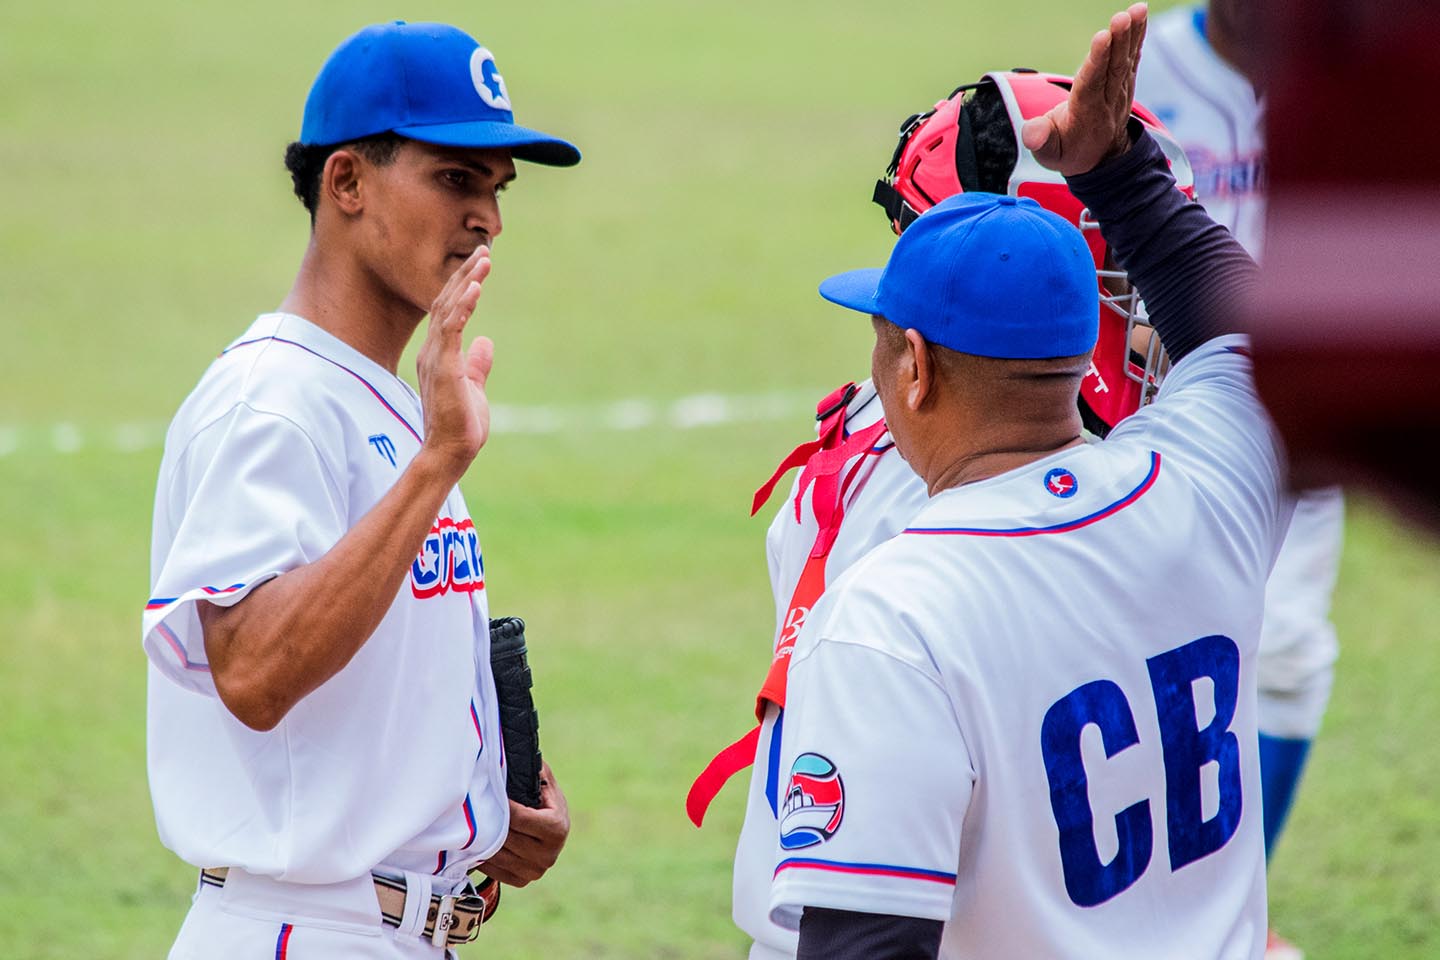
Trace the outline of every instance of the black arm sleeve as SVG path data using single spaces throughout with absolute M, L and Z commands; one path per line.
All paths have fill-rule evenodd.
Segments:
M 938 954 L 943 928 L 942 921 L 892 915 L 883 915 L 805 906 L 801 917 L 797 960 L 935 960 Z
M 1240 306 L 1253 289 L 1259 268 L 1226 228 L 1212 221 L 1201 206 L 1178 192 L 1161 148 L 1149 134 L 1142 132 L 1128 152 L 1084 174 L 1066 178 L 1071 190 L 1091 210 L 1114 257 L 1146 303 L 1152 323 L 1173 362 L 1210 339 L 1239 329 Z

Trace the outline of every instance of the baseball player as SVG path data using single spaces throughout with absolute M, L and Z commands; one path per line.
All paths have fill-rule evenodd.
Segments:
M 746 816 L 737 848 L 733 896 L 735 921 L 752 937 L 751 958 L 794 957 L 796 933 L 770 921 L 768 898 L 782 785 L 776 731 L 783 726 L 784 672 L 795 639 L 821 589 L 876 545 L 901 532 L 928 498 L 925 484 L 897 452 L 883 422 L 871 382 L 839 389 L 819 403 L 820 439 L 798 449 L 762 489 L 760 499 L 768 497 L 780 475 L 792 466 L 806 467 L 767 533 L 767 552 L 777 615 L 774 664 L 758 703 L 760 727 L 719 757 L 701 778 L 691 798 L 692 817 L 699 821 L 705 805 L 727 777 L 753 761 Z M 1092 226 L 1060 175 L 1043 167 L 1019 142 L 1019 127 L 1063 101 L 1072 79 L 1028 71 L 993 72 L 905 122 L 885 180 L 877 183 L 875 196 L 898 234 L 935 201 L 968 189 L 1031 197 L 1076 225 Z M 1101 436 L 1140 405 L 1154 376 L 1159 352 L 1134 363 L 1128 346 L 1131 328 L 1139 319 L 1137 298 L 1110 292 L 1124 288 L 1123 272 L 1113 269 L 1098 230 L 1086 229 L 1096 267 L 1100 335 L 1080 392 L 1080 413 L 1089 430 Z M 1178 147 L 1147 110 L 1136 103 L 1134 114 L 1177 160 L 1174 171 L 1188 190 L 1188 170 Z
M 480 540 L 457 483 L 489 435 L 486 383 L 494 348 L 483 336 L 464 349 L 461 339 L 491 266 L 489 247 L 502 231 L 498 194 L 515 176 L 515 159 L 567 167 L 580 159 L 572 144 L 514 124 L 508 89 L 491 52 L 451 25 L 395 22 L 364 28 L 333 51 L 309 92 L 300 136 L 285 158 L 312 223 L 311 239 L 294 285 L 277 310 L 262 315 L 212 363 L 170 424 L 157 487 L 152 546 L 152 592 L 143 617 L 143 644 L 149 660 L 148 763 L 159 834 L 167 847 L 203 873 L 170 957 L 435 958 L 474 936 L 498 900 L 498 882 L 525 885 L 553 864 L 569 830 L 565 799 L 547 769 L 539 810 L 508 802 L 489 642 L 485 566 Z M 431 317 L 418 358 L 418 394 L 395 374 L 402 352 L 427 311 Z
M 907 227 L 884 269 L 839 274 L 821 285 L 826 298 L 871 316 L 876 334 L 872 376 L 898 451 L 924 480 L 931 499 L 904 531 L 850 566 L 817 601 L 792 649 L 778 766 L 782 780 L 771 917 L 799 929 L 799 957 L 1149 957 L 1171 955 L 1259 958 L 1264 948 L 1264 872 L 1253 676 L 1266 577 L 1285 523 L 1276 440 L 1254 392 L 1244 338 L 1226 334 L 1225 318 L 1255 267 L 1234 241 L 1177 191 L 1155 139 L 1126 129 L 1146 9 L 1136 4 L 1096 37 L 1067 102 L 1024 125 L 1023 140 L 1041 161 L 1059 170 L 1101 225 L 1116 261 L 1128 270 L 1174 363 L 1155 403 L 1119 424 L 1103 444 L 1086 444 L 1074 403 L 1097 333 L 1094 263 L 1081 232 L 1028 199 L 967 192 L 937 205 Z
M 1227 227 L 1252 255 L 1259 258 L 1264 234 L 1265 185 L 1262 96 L 1257 92 L 1254 41 L 1255 4 L 1235 0 L 1213 0 L 1172 10 L 1156 18 L 1137 77 L 1137 96 L 1153 107 L 1180 142 L 1194 168 L 1197 196 L 1213 219 Z M 1259 727 L 1266 851 L 1271 854 L 1290 808 L 1311 743 L 1319 729 L 1330 694 L 1338 645 L 1329 614 L 1343 540 L 1343 497 L 1338 487 L 1301 494 L 1295 503 L 1292 522 L 1268 584 L 1259 666 Z M 1300 960 L 1301 952 L 1272 932 L 1268 960 Z

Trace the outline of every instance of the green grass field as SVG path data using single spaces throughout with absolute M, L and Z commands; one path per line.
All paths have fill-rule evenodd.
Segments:
M 512 894 L 476 956 L 740 958 L 744 941 L 729 923 L 729 860 L 743 804 L 738 785 L 721 795 L 703 832 L 684 821 L 683 791 L 710 753 L 746 728 L 749 697 L 767 662 L 772 616 L 763 559 L 763 520 L 746 520 L 749 493 L 806 429 L 808 398 L 864 371 L 869 329 L 822 303 L 813 287 L 828 271 L 881 262 L 892 240 L 869 196 L 900 120 L 989 68 L 1072 68 L 1114 2 L 1026 0 L 1014 5 L 642 2 L 513 4 L 489 12 L 457 2 L 219 4 L 73 1 L 7 6 L 0 36 L 0 776 L 0 958 L 162 957 L 187 907 L 194 875 L 156 840 L 144 770 L 144 662 L 137 631 L 147 583 L 151 498 L 160 451 L 153 438 L 216 352 L 287 290 L 307 232 L 279 159 L 320 61 L 340 38 L 362 24 L 399 15 L 459 22 L 496 51 L 522 122 L 573 137 L 587 157 L 573 172 L 528 168 L 505 200 L 506 228 L 475 326 L 498 341 L 492 398 L 513 407 L 559 406 L 575 423 L 552 433 L 498 432 L 464 483 L 485 544 L 493 610 L 527 616 L 547 754 L 569 796 L 575 826 L 565 856 L 544 883 Z M 1331 711 L 1272 876 L 1272 917 L 1315 960 L 1440 956 L 1440 643 L 1440 552 L 1359 496 L 1353 499 L 1335 614 L 1344 647 Z M 632 397 L 658 408 L 704 393 L 793 398 L 794 415 L 711 426 L 606 429 L 602 411 Z

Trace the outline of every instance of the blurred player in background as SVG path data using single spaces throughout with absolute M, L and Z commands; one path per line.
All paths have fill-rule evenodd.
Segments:
M 1230 335 L 1238 301 L 1255 280 L 1255 265 L 1228 233 L 1177 192 L 1164 152 L 1129 112 L 1146 10 L 1136 4 L 1096 37 L 1067 101 L 1025 124 L 1021 138 L 1092 210 L 1118 263 L 1127 268 L 1175 365 L 1153 405 L 1124 420 L 1103 443 L 1086 444 L 1074 402 L 1098 335 L 1093 255 L 1075 226 L 1027 199 L 970 192 L 939 203 L 906 228 L 884 269 L 839 274 L 821 285 L 822 296 L 870 316 L 876 337 L 871 371 L 897 446 L 932 496 L 903 533 L 878 546 L 833 582 L 808 617 L 792 652 L 778 766 L 785 777 L 770 908 L 776 921 L 799 927 L 799 958 L 1150 957 L 1172 954 L 1255 960 L 1264 953 L 1264 863 L 1253 677 L 1266 579 L 1284 527 L 1277 440 L 1254 391 L 1245 338 Z
M 1264 103 L 1257 60 L 1261 4 L 1255 0 L 1212 0 L 1207 4 L 1187 5 L 1154 18 L 1137 79 L 1137 97 L 1152 108 L 1180 142 L 1194 168 L 1196 197 L 1216 221 L 1226 226 L 1256 259 L 1261 257 L 1265 219 Z M 1285 822 L 1313 739 L 1318 732 L 1330 694 L 1338 645 L 1329 615 L 1343 541 L 1343 499 L 1339 487 L 1306 492 L 1298 496 L 1291 525 L 1268 584 L 1259 670 L 1259 715 L 1266 850 L 1270 856 Z M 1300 960 L 1301 952 L 1272 932 L 1267 960 Z

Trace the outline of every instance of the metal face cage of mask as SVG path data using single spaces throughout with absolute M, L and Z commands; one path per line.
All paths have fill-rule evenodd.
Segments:
M 1129 354 L 1125 363 L 1117 364 L 1127 381 L 1138 390 L 1136 410 L 1152 402 L 1169 367 L 1169 359 L 1149 320 L 1145 303 L 1130 283 L 1127 272 L 1119 268 L 1107 248 L 1103 264 L 1096 271 L 1100 286 L 1100 304 L 1103 322 L 1106 311 L 1123 322 L 1123 334 L 1118 341 Z M 1078 224 L 1082 233 L 1099 235 L 1100 225 L 1086 208 L 1081 211 Z

